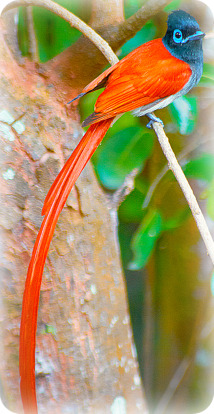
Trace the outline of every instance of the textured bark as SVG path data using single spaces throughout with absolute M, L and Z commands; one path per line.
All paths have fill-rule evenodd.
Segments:
M 126 406 L 128 413 L 146 413 L 145 404 L 135 359 L 126 301 L 126 296 L 115 229 L 115 224 L 103 193 L 99 187 L 89 164 L 85 169 L 71 193 L 58 223 L 48 256 L 42 283 L 38 321 L 36 363 L 36 377 L 39 412 L 64 413 L 107 413 L 116 411 L 117 404 L 121 407 Z M 7 407 L 15 411 L 20 411 L 21 405 L 19 394 L 18 353 L 19 331 L 22 301 L 25 279 L 32 249 L 41 221 L 41 208 L 47 191 L 65 160 L 82 136 L 82 131 L 76 111 L 72 113 L 56 98 L 55 90 L 45 78 L 38 73 L 35 65 L 26 61 L 24 66 L 19 66 L 5 44 L 2 32 L 0 42 L 0 129 L 1 191 L 0 214 L 1 238 L 1 297 L 2 301 L 1 318 L 1 365 L 2 397 Z
M 107 26 L 109 25 L 121 23 L 124 19 L 123 0 L 109 0 L 108 2 L 105 0 L 93 0 L 92 5 L 92 12 L 90 21 L 90 25 L 94 27 L 98 26 L 99 27 Z

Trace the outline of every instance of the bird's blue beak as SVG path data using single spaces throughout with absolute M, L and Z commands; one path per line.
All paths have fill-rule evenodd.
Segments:
M 203 38 L 205 35 L 205 33 L 199 30 L 200 31 L 198 31 L 192 35 L 188 36 L 187 38 L 183 39 L 181 43 L 187 43 L 189 41 L 197 40 Z

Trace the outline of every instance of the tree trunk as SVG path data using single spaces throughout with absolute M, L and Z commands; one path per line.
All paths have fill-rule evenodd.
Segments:
M 129 321 L 123 277 L 113 215 L 109 209 L 105 195 L 97 183 L 92 168 L 88 164 L 71 193 L 59 220 L 46 262 L 41 291 L 38 320 L 36 362 L 36 378 L 39 412 L 64 413 L 109 413 L 125 407 L 128 413 L 145 413 L 146 409 L 137 368 Z M 1 192 L 0 215 L 1 237 L 1 297 L 2 301 L 1 320 L 1 366 L 2 398 L 8 408 L 20 412 L 21 405 L 19 390 L 18 358 L 19 332 L 23 292 L 30 255 L 42 220 L 41 209 L 46 193 L 61 167 L 82 136 L 77 112 L 69 113 L 65 105 L 58 101 L 54 88 L 39 74 L 35 65 L 26 60 L 20 67 L 5 44 L 2 28 L 0 44 L 0 126 Z

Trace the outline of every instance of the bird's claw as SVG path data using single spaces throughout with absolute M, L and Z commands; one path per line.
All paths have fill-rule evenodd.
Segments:
M 153 125 L 154 121 L 152 120 L 150 120 L 146 126 L 147 128 L 152 129 L 153 127 Z
M 150 120 L 146 126 L 148 127 L 146 128 L 152 129 L 153 127 L 153 123 L 156 122 L 160 123 L 164 128 L 164 124 L 162 120 L 154 115 L 155 114 L 150 113 L 148 114 L 147 115 Z

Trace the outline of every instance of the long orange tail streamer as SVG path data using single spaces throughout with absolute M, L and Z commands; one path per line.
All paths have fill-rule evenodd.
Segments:
M 25 413 L 37 414 L 37 404 L 35 382 L 35 350 L 36 336 L 38 307 L 41 283 L 44 266 L 50 244 L 59 215 L 73 186 L 81 172 L 103 138 L 112 122 L 113 118 L 110 119 L 91 125 L 55 180 L 46 198 L 43 210 L 45 215 L 33 249 L 32 255 L 28 270 L 23 299 L 22 313 L 20 331 L 19 369 L 21 378 L 20 387 L 22 400 Z

